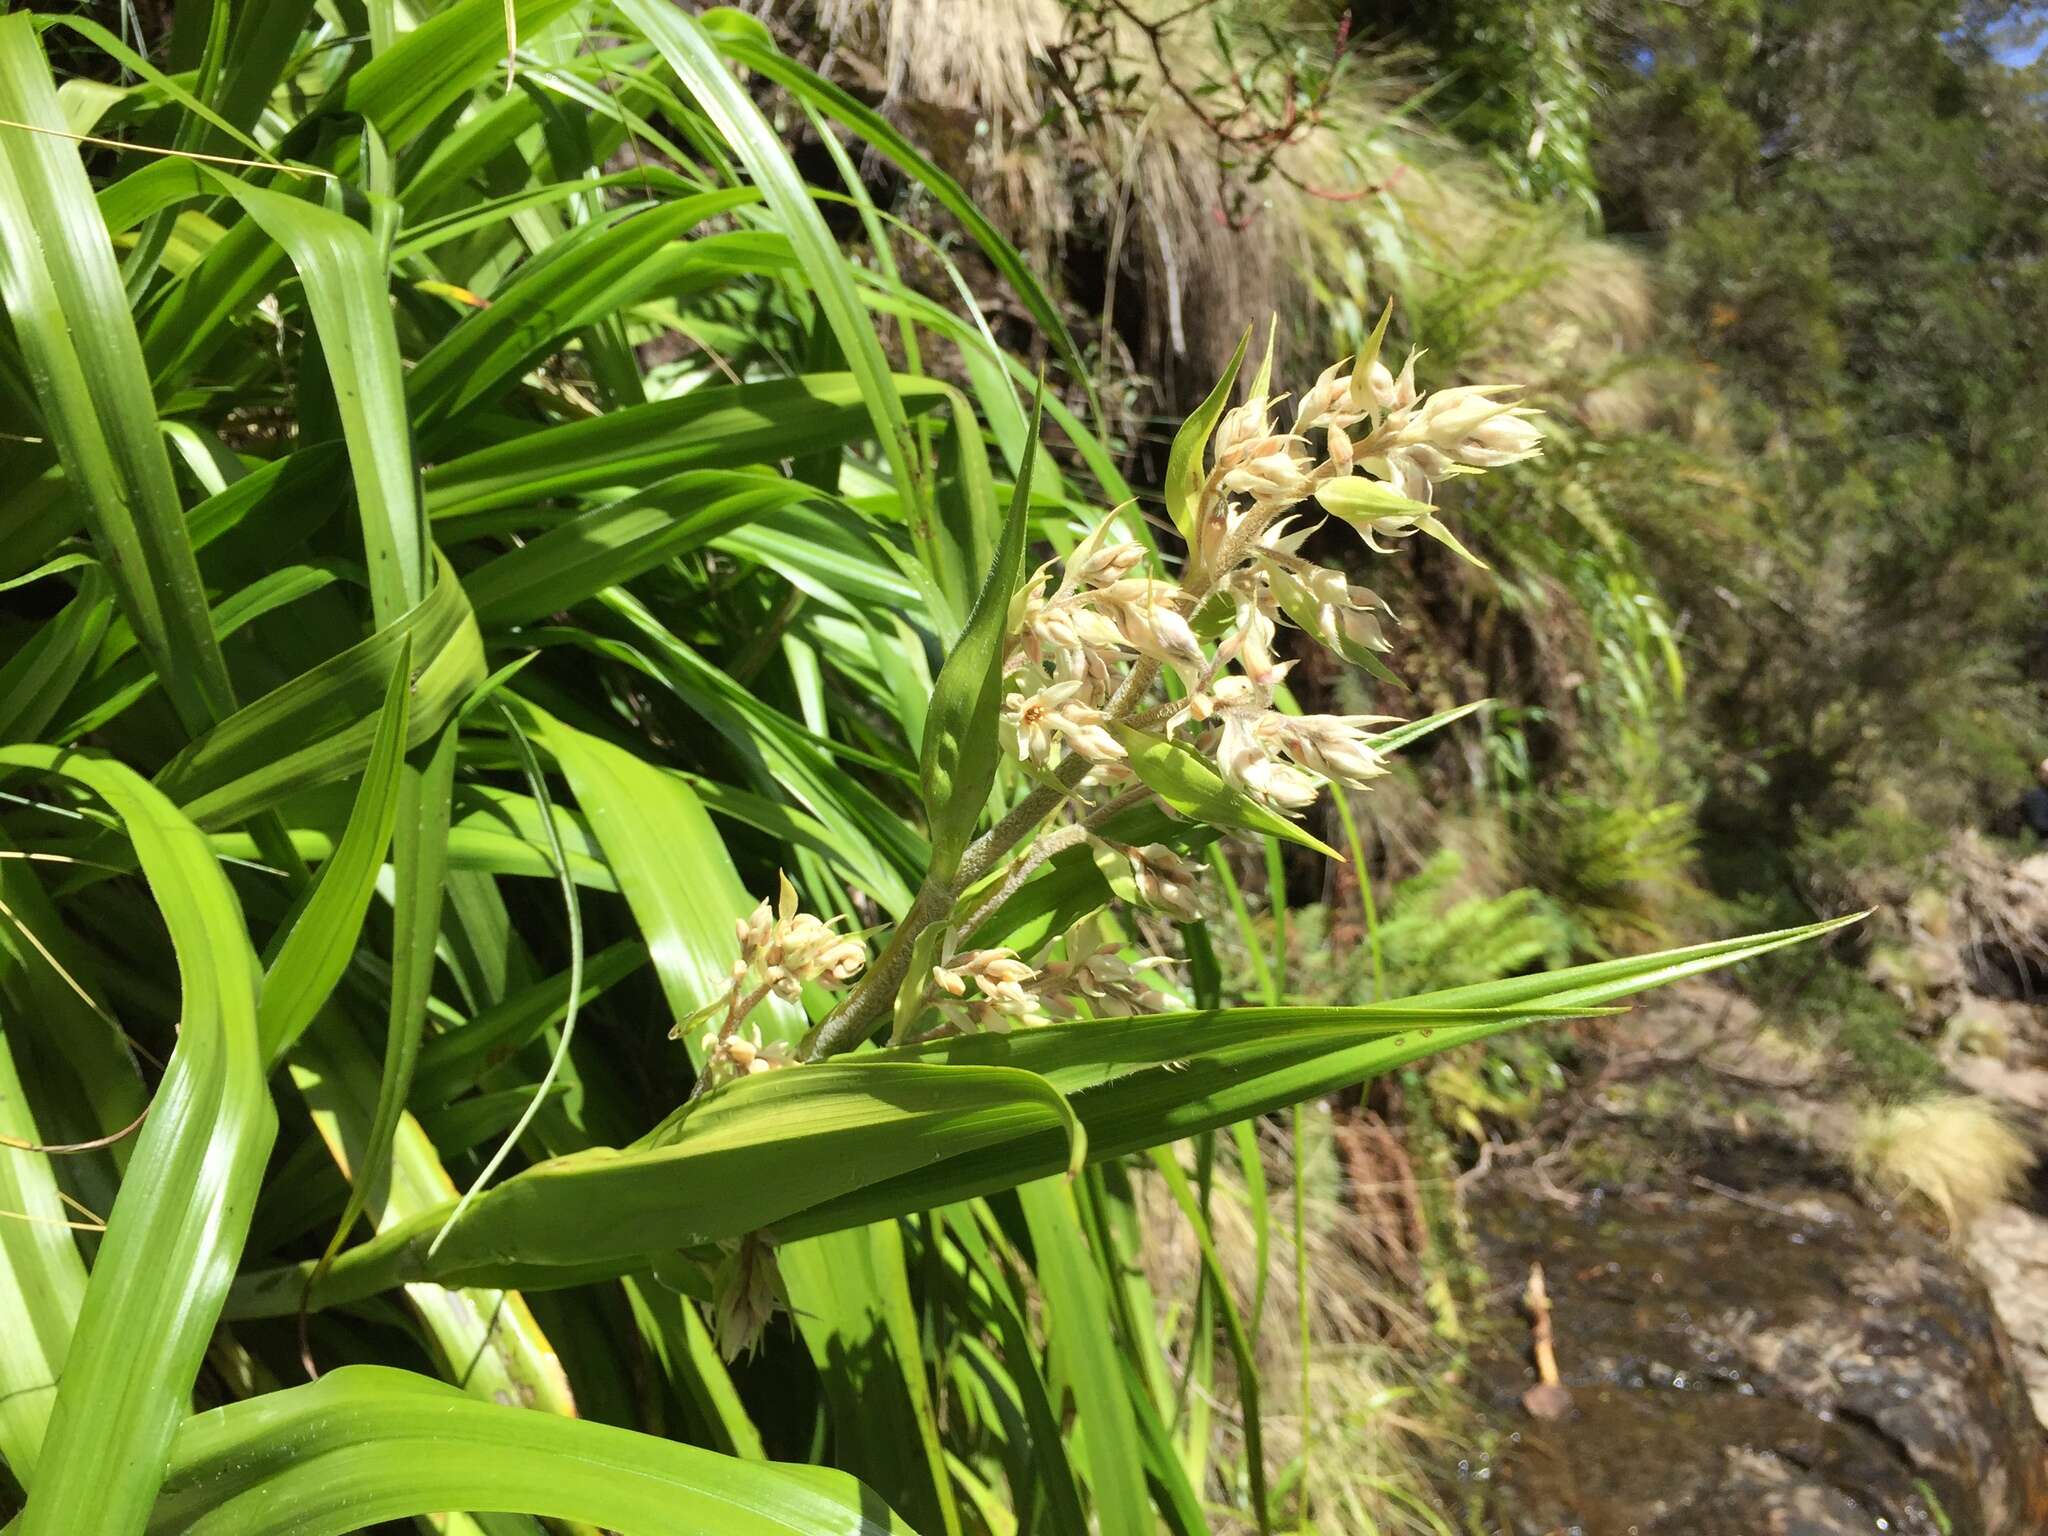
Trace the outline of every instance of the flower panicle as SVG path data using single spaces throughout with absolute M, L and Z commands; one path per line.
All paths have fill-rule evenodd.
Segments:
M 1313 804 L 1324 784 L 1362 785 L 1386 771 L 1369 733 L 1357 717 L 1289 717 L 1272 706 L 1291 663 L 1280 656 L 1279 633 L 1288 627 L 1354 663 L 1372 666 L 1390 650 L 1395 615 L 1375 592 L 1302 553 L 1326 513 L 1352 525 L 1372 551 L 1388 554 L 1400 540 L 1423 532 L 1472 559 L 1435 514 L 1435 495 L 1443 481 L 1523 461 L 1541 451 L 1539 416 L 1509 385 L 1467 384 L 1427 392 L 1417 380 L 1420 351 L 1411 351 L 1396 372 L 1379 357 L 1377 332 L 1362 359 L 1334 362 L 1301 394 L 1289 423 L 1277 413 L 1285 396 L 1260 394 L 1221 414 L 1208 445 L 1208 475 L 1197 509 L 1187 567 L 1177 584 L 1150 573 L 1150 553 L 1122 531 L 1121 507 L 1089 529 L 1066 559 L 1041 568 L 1012 607 L 1013 635 L 1002 721 L 1005 743 L 1021 760 L 1050 770 L 1072 755 L 1091 765 L 1082 789 L 1129 783 L 1128 750 L 1117 711 L 1133 673 L 1174 672 L 1182 695 L 1165 714 L 1168 732 L 1193 727 L 1231 785 L 1272 809 L 1296 814 Z
M 1198 461 L 1185 565 L 1172 577 L 1138 533 L 1131 507 L 1118 507 L 1081 530 L 1068 553 L 1037 568 L 1010 598 L 1001 667 L 999 730 L 1006 751 L 1052 794 L 1030 846 L 994 850 L 1015 862 L 981 913 L 1001 905 L 1046 857 L 1085 842 L 1110 890 L 1138 912 L 1187 924 L 1202 918 L 1203 872 L 1164 842 L 1119 839 L 1123 815 L 1150 793 L 1175 817 L 1187 813 L 1188 753 L 1206 762 L 1222 789 L 1281 816 L 1305 814 L 1331 785 L 1363 790 L 1388 773 L 1382 715 L 1293 713 L 1283 689 L 1296 660 L 1286 654 L 1284 629 L 1382 677 L 1396 617 L 1376 591 L 1306 553 L 1310 539 L 1333 519 L 1352 528 L 1371 552 L 1385 555 L 1419 532 L 1472 559 L 1436 514 L 1442 484 L 1528 460 L 1542 451 L 1541 415 L 1511 386 L 1472 383 L 1427 391 L 1413 349 L 1395 370 L 1379 354 L 1385 319 L 1358 358 L 1333 362 L 1296 399 L 1268 391 L 1263 367 L 1252 398 L 1220 414 Z M 902 1032 L 911 1018 L 950 1032 L 1001 1032 L 1056 1020 L 1138 1014 L 1179 1006 L 1159 982 L 1160 959 L 1135 957 L 1092 916 L 1032 955 L 999 944 L 961 949 L 948 929 L 914 961 L 901 931 L 871 977 L 865 943 L 801 909 L 789 880 L 736 924 L 738 952 L 727 988 L 681 1028 L 702 1026 L 707 1083 L 772 1071 L 793 1059 L 788 1047 L 765 1039 L 750 1015 L 770 997 L 795 1001 L 806 986 L 853 989 L 846 1003 L 866 1023 L 894 997 Z M 967 908 L 938 908 L 922 922 L 967 923 Z
M 1157 1012 L 1177 1006 L 1178 1002 L 1151 982 L 1149 975 L 1167 963 L 1160 958 L 1125 961 L 1115 945 L 1105 941 L 1100 923 L 1092 915 L 1069 930 L 1063 937 L 1063 958 L 1032 965 L 1006 947 L 953 951 L 930 971 L 931 998 L 944 1027 L 958 1033 L 1008 1033 L 1014 1028 L 1089 1015 L 1103 1017 Z M 1168 850 L 1146 850 L 1166 855 L 1161 864 L 1191 881 L 1193 871 Z

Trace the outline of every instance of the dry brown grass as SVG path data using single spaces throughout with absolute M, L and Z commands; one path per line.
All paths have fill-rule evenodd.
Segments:
M 1356 52 L 1317 129 L 1283 151 L 1240 228 L 1220 213 L 1232 200 L 1213 134 L 1170 88 L 1137 27 L 1123 23 L 1115 46 L 1120 68 L 1135 77 L 1121 111 L 1080 127 L 1049 97 L 1043 61 L 1066 34 L 1070 13 L 1061 0 L 754 0 L 755 11 L 787 21 L 828 69 L 883 95 L 885 108 L 905 117 L 1044 271 L 1077 229 L 1108 240 L 1112 283 L 1104 318 L 1119 305 L 1113 274 L 1127 260 L 1142 272 L 1143 371 L 1185 368 L 1205 387 L 1246 326 L 1273 314 L 1358 315 L 1390 291 L 1419 304 L 1435 286 L 1498 269 L 1515 310 L 1488 362 L 1523 383 L 1600 372 L 1601 362 L 1648 335 L 1653 295 L 1641 260 L 1622 247 L 1569 233 L 1506 194 L 1494 169 L 1432 130 L 1408 109 L 1421 83 L 1407 57 Z M 1187 90 L 1229 76 L 1204 11 L 1177 22 L 1165 33 L 1173 78 Z M 1254 14 L 1286 26 L 1288 8 L 1254 0 L 1218 0 L 1225 23 Z M 1318 363 L 1328 340 L 1297 322 L 1281 328 Z M 1132 0 L 1136 14 L 1157 17 L 1186 12 L 1185 0 Z M 1625 386 L 1609 385 L 1603 415 L 1640 410 Z
M 1334 1124 L 1326 1109 L 1306 1109 L 1305 1245 L 1309 1323 L 1308 1495 L 1319 1529 L 1447 1534 L 1431 1493 L 1427 1468 L 1456 1459 L 1452 1444 L 1461 1413 L 1451 1389 L 1438 1378 L 1442 1365 L 1421 1297 L 1412 1220 L 1413 1177 L 1396 1145 L 1379 1146 L 1370 1126 Z M 1261 1389 L 1261 1421 L 1269 1484 L 1302 1454 L 1304 1440 L 1290 1141 L 1276 1123 L 1261 1138 L 1272 1220 L 1263 1317 L 1254 1342 Z M 1146 1176 L 1139 1185 L 1147 1239 L 1146 1276 L 1166 1313 L 1184 1318 L 1199 1274 L 1199 1252 L 1191 1232 L 1159 1179 Z M 1211 1206 L 1212 1235 L 1234 1299 L 1248 1323 L 1257 1287 L 1255 1229 L 1243 1174 L 1221 1141 Z M 1236 1377 L 1218 1336 L 1212 1457 L 1219 1466 L 1240 1466 L 1245 1452 Z M 1182 1364 L 1188 1344 L 1184 1330 L 1173 1345 Z

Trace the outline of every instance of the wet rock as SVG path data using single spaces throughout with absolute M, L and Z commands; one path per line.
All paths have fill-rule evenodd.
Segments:
M 2009 1335 L 2039 1421 L 2048 1426 L 2048 1218 L 2013 1204 L 1999 1204 L 1978 1220 L 1968 1235 L 1968 1255 L 1993 1297 L 2001 1319 Z
M 1634 1193 L 1589 1193 L 1574 1206 L 1499 1177 L 1475 1192 L 1470 1215 L 1503 1324 L 1477 1361 L 1477 1377 L 1504 1444 L 1484 1475 L 1495 1488 L 1499 1536 L 1836 1536 L 1880 1532 L 1919 1536 L 2034 1536 L 2048 1529 L 2048 1462 L 2022 1379 L 1983 1287 L 1961 1261 L 1913 1225 L 1867 1203 L 1797 1148 L 1743 1143 Z M 1547 1274 L 1558 1363 L 1575 1411 L 1549 1424 L 1528 1417 L 1518 1402 L 1534 1376 L 1527 1363 L 1528 1332 L 1513 1303 L 1532 1262 Z

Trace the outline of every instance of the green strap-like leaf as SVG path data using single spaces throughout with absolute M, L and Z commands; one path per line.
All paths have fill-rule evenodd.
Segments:
M 555 1346 L 538 1325 L 522 1294 L 496 1288 L 448 1288 L 432 1286 L 406 1291 L 404 1298 L 445 1378 L 481 1400 L 517 1402 L 543 1412 L 574 1415 L 574 1399 Z M 291 1080 L 303 1099 L 318 1134 L 321 1159 L 331 1161 L 346 1179 L 363 1165 L 385 1073 L 367 1042 L 371 1030 L 356 1028 L 367 1010 L 346 1005 L 329 1009 L 321 1023 L 304 1035 L 288 1059 Z M 457 1192 L 436 1148 L 414 1116 L 402 1114 L 389 1144 L 389 1176 L 367 1213 L 378 1232 L 396 1228 L 426 1210 L 451 1211 Z M 291 1235 L 333 1222 L 346 1196 L 345 1184 L 334 1202 L 292 1226 Z M 287 1310 L 296 1310 L 296 1292 Z
M 20 1529 L 22 1536 L 69 1536 L 84 1529 L 116 1536 L 141 1530 L 162 1478 L 166 1456 L 238 1258 L 276 1126 L 257 1031 L 257 966 L 237 901 L 201 833 L 166 797 L 127 768 L 94 754 L 34 746 L 0 747 L 0 765 L 57 774 L 92 789 L 119 817 L 171 935 L 182 992 L 181 1029 L 113 1208 L 95 1261 Z
M 347 828 L 283 942 L 264 979 L 258 1025 L 266 1061 L 276 1061 L 303 1032 L 342 975 L 355 948 L 396 822 L 410 703 L 410 643 L 402 643 L 378 720 L 377 732 Z
M 643 295 L 652 258 L 699 223 L 754 200 L 750 189 L 723 189 L 610 218 L 610 223 L 583 226 L 542 253 L 491 299 L 490 307 L 473 311 L 421 359 L 404 384 L 418 425 L 431 444 L 433 427 L 498 391 L 579 329 L 619 310 Z
M 910 1536 L 909 1529 L 852 1478 L 828 1470 L 746 1461 L 628 1430 L 469 1399 L 455 1390 L 402 1371 L 358 1365 L 331 1372 L 315 1383 L 265 1395 L 188 1419 L 172 1445 L 169 1476 L 149 1527 L 152 1536 L 329 1536 L 452 1509 L 513 1510 L 597 1526 L 634 1536 Z M 88 1520 L 75 1531 L 107 1529 Z
M 1039 1181 L 1021 1185 L 1018 1193 L 1031 1235 L 1037 1281 L 1045 1293 L 1053 1370 L 1074 1394 L 1081 1458 L 1094 1499 L 1097 1521 L 1103 1536 L 1151 1536 L 1155 1528 L 1146 1491 L 1136 1426 L 1116 1343 L 1109 1327 L 1110 1305 L 1098 1258 L 1090 1252 L 1071 1188 L 1062 1181 Z
M 766 29 L 754 17 L 724 9 L 707 18 L 706 25 L 724 52 L 840 122 L 866 143 L 926 186 L 936 200 L 959 220 L 1022 301 L 1086 394 L 1098 420 L 1101 410 L 1093 376 L 1067 326 L 1063 311 L 1015 247 L 1007 240 L 959 185 L 882 116 L 847 92 L 776 50 Z
M 414 1082 L 414 1103 L 423 1106 L 442 1105 L 476 1082 L 490 1066 L 508 1058 L 545 1029 L 560 1022 L 567 1012 L 570 978 L 566 972 L 514 992 L 462 1024 L 424 1043 Z M 648 961 L 646 946 L 628 939 L 592 955 L 585 964 L 578 1006 L 586 1006 Z
M 685 395 L 529 433 L 429 468 L 424 477 L 428 512 L 438 521 L 613 486 L 648 486 L 686 469 L 756 465 L 854 440 L 870 429 L 860 380 L 847 374 L 815 374 L 693 390 Z M 898 378 L 895 389 L 910 410 L 929 410 L 947 402 L 948 388 L 933 382 Z
M 1844 920 L 1470 988 L 1411 1003 L 1328 1009 L 1246 1009 L 1033 1027 L 1004 1036 L 972 1035 L 749 1078 L 698 1101 L 634 1147 L 559 1158 L 511 1179 L 481 1199 L 432 1264 L 423 1252 L 437 1215 L 431 1211 L 342 1255 L 312 1302 L 334 1305 L 417 1279 L 538 1286 L 571 1284 L 644 1266 L 653 1255 L 769 1226 L 781 1237 L 812 1235 L 991 1192 L 1062 1170 L 1071 1155 L 1071 1136 L 1046 1087 L 1068 1096 L 1096 1159 L 1169 1142 L 1373 1077 L 1410 1061 L 1547 1017 L 1580 1016 L 1620 997 L 1820 936 Z M 296 1305 L 304 1280 L 297 1267 L 248 1277 L 234 1300 L 236 1315 L 271 1315 Z
M 444 725 L 439 738 L 413 762 L 404 763 L 399 770 L 394 848 L 393 946 L 383 1059 L 376 1102 L 360 1160 L 352 1170 L 350 1194 L 321 1263 L 329 1263 L 378 1187 L 391 1160 L 393 1143 L 409 1098 L 423 1032 L 441 928 L 453 786 L 461 716 Z
M 392 149 L 402 148 L 430 127 L 480 83 L 502 73 L 506 49 L 506 0 L 456 0 L 398 38 L 349 79 L 342 107 L 368 120 Z M 529 40 L 576 7 L 580 0 L 516 0 L 513 9 L 519 37 Z
M 390 311 L 384 258 L 376 237 L 364 226 L 326 208 L 212 172 L 208 173 L 290 257 L 299 274 L 329 374 L 355 487 L 377 628 L 390 626 L 425 598 L 433 569 L 418 494 L 406 400 L 406 381 Z
M 1205 462 L 1208 443 L 1227 405 L 1252 332 L 1247 328 L 1217 386 L 1178 430 L 1170 447 L 1163 494 L 1171 521 L 1192 552 L 1198 545 L 1196 522 L 1206 473 Z
M 822 307 L 856 378 L 920 545 L 931 543 L 924 466 L 916 460 L 914 439 L 879 340 L 857 294 L 846 257 L 833 238 L 780 137 L 733 78 L 700 21 L 663 0 L 616 0 L 617 7 L 657 49 L 744 164 L 794 247 L 818 304 Z
M 67 699 L 66 716 L 47 739 L 72 742 L 106 726 L 154 689 L 159 681 L 147 655 L 134 647 L 130 635 L 124 645 L 117 625 L 97 659 L 102 669 Z M 275 568 L 213 607 L 212 616 L 216 634 L 223 641 L 256 620 L 333 584 L 347 567 L 338 561 L 321 564 L 296 564 Z
M 479 621 L 488 626 L 512 624 L 563 611 L 608 587 L 620 584 L 774 510 L 809 499 L 812 488 L 767 471 L 690 470 L 655 484 L 640 496 L 595 507 L 498 557 L 464 579 Z
M 695 1406 L 720 1447 L 729 1454 L 756 1461 L 767 1460 L 760 1435 L 740 1399 L 731 1375 L 693 1301 L 668 1290 L 649 1277 L 627 1277 L 622 1284 L 643 1337 L 679 1398 Z
M 895 1222 L 883 1222 L 779 1247 L 776 1261 L 798 1329 L 823 1381 L 835 1429 L 835 1461 L 860 1477 L 931 1532 L 960 1536 L 960 1514 L 945 1467 L 941 1434 L 928 1382 L 901 1231 Z
M 1205 1283 L 1222 1318 L 1236 1370 L 1245 1439 L 1245 1460 L 1254 1510 L 1261 1532 L 1271 1529 L 1265 1470 L 1258 1370 L 1253 1341 L 1246 1328 L 1201 1205 L 1171 1147 L 1150 1148 L 1151 1160 L 1197 1240 Z
M 1482 699 L 1413 721 L 1406 722 L 1371 736 L 1371 743 L 1375 750 L 1384 753 L 1398 750 L 1461 719 L 1489 707 L 1494 701 Z
M 190 745 L 160 771 L 155 782 L 197 821 L 209 827 L 230 825 L 298 790 L 357 773 L 369 756 L 377 732 L 377 714 L 397 651 L 410 640 L 415 667 L 407 746 L 417 746 L 432 735 L 485 677 L 482 644 L 462 586 L 443 560 L 437 582 L 423 602 L 390 625 L 257 700 Z
M 58 616 L 40 627 L 0 668 L 0 741 L 33 739 L 39 736 L 68 697 L 97 652 L 113 614 L 109 583 L 98 566 L 89 562 L 76 593 Z
M 572 728 L 526 704 L 536 742 L 555 759 L 614 872 L 646 942 L 675 1021 L 688 1018 L 726 987 L 737 948 L 732 925 L 754 907 L 711 820 L 685 781 L 622 749 Z M 757 1016 L 768 1034 L 792 1040 L 802 1033 L 801 1010 L 773 998 Z
M 183 725 L 194 734 L 234 711 L 233 691 L 213 630 L 125 290 L 76 145 L 65 140 L 66 126 L 29 14 L 0 16 L 0 116 L 42 131 L 0 131 L 0 291 L 32 374 L 43 415 L 130 623 L 155 660 Z
M 934 1162 L 952 1150 L 1002 1144 L 1037 1128 L 1051 1128 L 1063 1147 L 1052 1173 L 1062 1172 L 1072 1156 L 1071 1127 L 1044 1079 L 1007 1069 L 945 1068 L 849 1061 L 823 1063 L 745 1078 L 700 1098 L 630 1149 L 599 1148 L 540 1163 L 480 1195 L 430 1260 L 426 1249 L 449 1208 L 428 1212 L 342 1254 L 310 1298 L 316 1308 L 427 1277 L 450 1284 L 513 1284 L 543 1288 L 644 1269 L 658 1255 L 768 1227 L 810 1205 Z M 281 1315 L 296 1310 L 308 1271 L 297 1266 L 244 1277 L 237 1305 L 239 1315 Z
M 0 1155 L 0 1199 L 14 1216 L 0 1220 L 0 1314 L 10 1321 L 0 1332 L 0 1455 L 18 1482 L 32 1483 L 56 1388 L 60 1380 L 87 1280 L 85 1267 L 68 1225 L 77 1219 L 62 1202 L 50 1155 L 24 1149 L 46 1141 L 29 1106 L 6 1027 L 0 1027 L 0 1133 L 17 1145 Z
M 1076 1477 L 1060 1427 L 1060 1417 L 1044 1379 L 1044 1371 L 1022 1315 L 1022 1302 L 997 1260 L 984 1226 L 995 1231 L 995 1220 L 986 1203 L 977 1201 L 948 1209 L 945 1213 L 949 1230 L 986 1288 L 986 1309 L 992 1313 L 1002 1339 L 1003 1361 L 1017 1390 L 1030 1433 L 1029 1464 L 1034 1480 L 1044 1489 L 1055 1530 L 1085 1530 L 1087 1526 Z

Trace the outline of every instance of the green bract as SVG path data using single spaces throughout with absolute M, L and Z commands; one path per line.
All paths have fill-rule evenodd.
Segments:
M 936 679 L 923 730 L 921 781 L 932 846 L 931 878 L 949 881 L 967 847 L 993 784 L 1001 750 L 998 735 L 1010 602 L 1022 573 L 1032 468 L 1037 447 L 1039 412 L 1036 406 L 1007 516 L 998 535 L 996 554 L 960 636 Z

